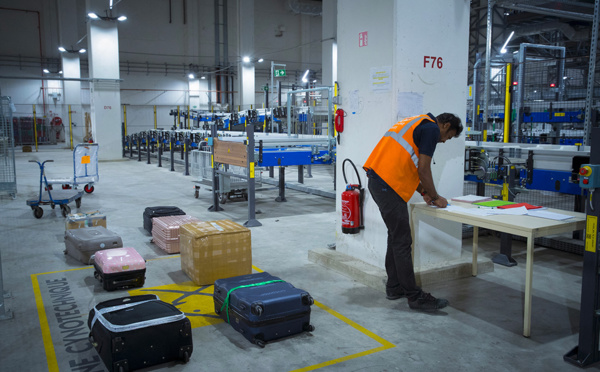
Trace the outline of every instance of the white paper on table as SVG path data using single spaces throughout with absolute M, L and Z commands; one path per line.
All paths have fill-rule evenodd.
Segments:
M 545 218 L 555 220 L 564 220 L 569 219 L 574 217 L 572 216 L 558 213 L 550 212 L 546 210 L 532 209 L 534 210 L 529 210 L 527 211 L 527 215 L 535 217 Z
M 513 208 L 503 209 L 499 209 L 493 208 L 495 209 L 490 209 L 489 212 L 490 214 L 499 215 L 526 215 L 528 212 L 527 208 L 523 206 L 524 207 Z
M 479 196 L 471 194 L 468 195 L 460 196 L 452 198 L 450 199 L 453 201 L 471 203 L 487 201 L 491 201 L 492 199 L 491 197 Z
M 445 208 L 440 208 L 440 210 L 446 210 L 450 212 L 454 212 L 459 213 L 480 216 L 489 216 L 492 209 L 484 208 L 466 208 L 458 206 L 453 205 L 449 205 Z

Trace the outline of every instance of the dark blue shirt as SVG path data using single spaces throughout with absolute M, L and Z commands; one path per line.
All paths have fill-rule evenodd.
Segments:
M 432 121 L 425 120 L 418 125 L 415 129 L 413 133 L 413 139 L 415 143 L 419 150 L 419 153 L 433 157 L 436 147 L 441 135 L 439 127 L 436 122 L 432 114 L 428 114 Z

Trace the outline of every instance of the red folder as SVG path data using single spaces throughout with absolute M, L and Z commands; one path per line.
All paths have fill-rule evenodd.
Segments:
M 526 203 L 519 203 L 515 204 L 505 205 L 497 207 L 499 209 L 506 209 L 513 208 L 526 207 L 527 210 L 534 209 L 538 209 L 543 207 L 541 206 L 536 206 Z

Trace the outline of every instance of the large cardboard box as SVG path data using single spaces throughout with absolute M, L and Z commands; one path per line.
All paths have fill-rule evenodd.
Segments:
M 107 229 L 106 219 L 106 215 L 105 215 L 99 211 L 91 211 L 93 212 L 77 213 L 69 214 L 66 218 L 65 226 L 66 230 L 73 229 L 77 229 L 87 227 L 94 227 L 101 226 Z
M 184 273 L 188 275 L 196 285 L 213 285 L 215 280 L 225 278 L 242 275 L 251 274 L 252 268 L 251 235 L 250 230 L 230 220 L 218 220 L 220 221 L 197 222 L 185 224 L 180 227 L 180 238 L 181 266 Z

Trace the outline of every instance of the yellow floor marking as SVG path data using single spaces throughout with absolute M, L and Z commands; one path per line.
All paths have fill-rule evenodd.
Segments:
M 49 372 L 59 372 L 58 364 L 47 317 L 38 281 L 38 276 L 93 268 L 93 266 L 86 266 L 86 267 L 64 270 L 34 274 L 31 275 L 34 293 L 42 334 Z M 361 352 L 328 361 L 291 371 L 292 372 L 301 372 L 314 370 L 364 356 L 395 347 L 395 345 L 377 335 L 355 322 L 335 311 L 322 303 L 315 301 L 314 304 L 328 313 L 339 319 L 353 328 L 380 343 L 382 346 Z M 192 286 L 194 283 L 187 282 L 185 283 L 169 285 L 161 287 L 149 288 L 150 292 L 154 289 L 163 289 L 163 287 L 180 286 Z M 147 261 L 179 257 L 179 254 L 174 256 L 162 257 L 149 260 Z M 259 273 L 264 271 L 253 265 L 252 268 Z M 136 292 L 135 290 L 130 292 Z

